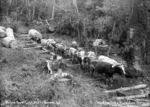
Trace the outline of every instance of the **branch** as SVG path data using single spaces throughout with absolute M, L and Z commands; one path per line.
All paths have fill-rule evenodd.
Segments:
M 125 91 L 137 89 L 146 88 L 148 86 L 145 84 L 141 84 L 139 85 L 138 85 L 130 87 L 126 87 L 113 90 L 111 90 L 103 91 L 106 93 L 113 93 L 119 91 Z
M 112 102 L 97 102 L 98 105 L 106 106 L 115 107 L 149 107 L 150 103 L 149 102 L 145 103 L 140 103 L 138 104 L 139 103 L 135 104 L 137 103 L 123 102 L 119 103 L 121 102 L 116 102 L 110 101 Z

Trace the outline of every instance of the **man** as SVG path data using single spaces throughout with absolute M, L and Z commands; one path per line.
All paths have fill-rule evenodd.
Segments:
M 133 43 L 134 31 L 136 31 L 132 28 L 130 28 L 129 33 L 129 37 L 126 42 L 125 51 L 124 49 L 123 56 L 125 60 L 126 60 L 128 65 L 126 66 L 131 67 L 133 67 L 134 57 L 134 41 Z

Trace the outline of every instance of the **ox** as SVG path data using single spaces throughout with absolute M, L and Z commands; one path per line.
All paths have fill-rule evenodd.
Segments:
M 121 70 L 122 68 L 123 73 L 126 74 L 124 65 L 121 64 L 117 62 L 117 61 L 106 56 L 101 55 L 98 57 L 98 61 L 99 59 L 100 61 L 108 63 L 112 65 L 112 68 L 116 66 L 118 66 Z
M 76 49 L 79 47 L 78 43 L 76 41 L 72 41 L 71 46 L 72 47 Z
M 34 40 L 40 43 L 41 43 L 42 35 L 40 32 L 34 29 L 30 29 L 28 32 L 28 35 Z

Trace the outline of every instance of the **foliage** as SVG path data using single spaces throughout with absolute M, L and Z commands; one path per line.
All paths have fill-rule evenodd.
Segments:
M 56 29 L 57 33 L 68 35 L 72 37 L 77 37 L 79 41 L 83 40 L 81 44 L 85 44 L 87 43 L 89 38 L 95 39 L 96 38 L 103 38 L 107 40 L 108 40 L 109 44 L 110 44 L 111 39 L 118 42 L 121 37 L 122 32 L 124 31 L 128 31 L 130 27 L 132 27 L 136 29 L 136 34 L 134 35 L 137 35 L 134 39 L 135 44 L 142 46 L 141 39 L 144 35 L 144 37 L 142 40 L 146 39 L 147 25 L 148 27 L 147 20 L 147 15 L 146 8 L 148 7 L 148 3 L 146 1 L 142 0 L 87 0 L 77 0 L 76 4 L 76 0 L 55 0 L 55 6 L 54 4 L 54 0 L 18 0 L 0 0 L 1 6 L 0 10 L 3 17 L 0 18 L 6 19 L 6 17 L 11 19 L 11 21 L 5 21 L 11 23 L 9 22 L 23 21 L 29 28 L 31 24 L 32 25 L 36 25 L 32 23 L 34 21 L 41 22 L 43 26 L 47 25 L 43 23 L 47 18 L 48 22 L 51 22 L 52 15 L 54 15 L 54 20 L 57 24 Z M 19 25 L 16 23 L 12 25 L 10 26 L 13 26 L 16 30 Z M 77 12 L 75 8 L 76 6 L 77 3 L 78 10 Z M 53 11 L 53 7 L 55 7 L 55 11 Z M 75 6 L 74 4 L 75 1 Z M 54 13 L 56 14 L 51 14 Z
M 86 36 L 92 36 L 93 34 L 94 38 L 95 38 L 99 37 L 100 33 L 101 35 L 105 35 L 103 33 L 109 28 L 112 26 L 112 19 L 118 18 L 119 19 L 121 15 L 124 19 L 124 15 L 128 13 L 129 8 L 127 2 L 128 4 L 128 0 L 122 1 L 124 0 L 110 0 L 112 1 L 106 0 L 82 0 L 80 1 L 78 0 L 78 7 L 80 12 L 78 15 L 71 9 L 74 7 L 70 8 L 70 6 L 71 0 L 68 1 L 68 3 L 65 3 L 65 1 L 57 0 L 56 3 L 56 15 L 59 15 L 59 22 L 61 31 L 69 35 L 74 35 L 78 36 L 79 32 L 77 30 L 78 30 L 77 25 L 78 27 L 79 22 L 81 22 L 85 24 L 84 26 L 86 31 L 84 32 L 88 32 Z M 21 1 L 13 0 L 7 0 L 5 1 L 6 2 L 2 1 L 2 4 L 8 4 L 4 7 L 1 8 L 5 9 L 5 10 L 4 14 L 10 17 L 12 16 L 11 14 L 15 15 L 14 14 L 13 12 L 16 12 L 17 21 L 18 20 L 28 21 L 33 20 L 41 20 L 50 19 L 52 11 L 53 1 L 54 0 L 19 0 Z M 64 24 L 64 28 L 60 26 Z M 65 14 L 63 13 L 66 12 Z M 69 28 L 68 30 L 66 29 Z M 59 5 L 59 9 L 58 7 Z M 67 18 L 68 16 L 68 20 Z M 89 33 L 90 31 L 90 35 Z

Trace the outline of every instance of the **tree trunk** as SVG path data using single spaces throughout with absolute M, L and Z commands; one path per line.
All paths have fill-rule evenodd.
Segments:
M 143 49 L 144 51 L 142 52 L 143 56 L 142 54 L 143 58 L 142 56 L 144 63 L 144 64 L 148 64 L 148 43 L 149 41 L 148 38 L 149 40 L 148 36 L 150 33 L 149 29 L 150 31 L 150 13 L 148 11 L 148 7 L 150 7 L 150 3 L 149 0 L 145 0 L 144 3 L 144 7 L 143 5 L 144 10 L 146 13 L 146 19 L 144 20 L 146 20 L 145 24 L 146 28 L 145 26 L 146 29 L 145 29 L 147 33 L 145 35 L 144 40 L 142 46 L 143 44 Z
M 78 11 L 77 0 L 73 0 L 73 5 L 74 5 L 76 9 L 76 13 L 78 14 Z
M 51 19 L 52 21 L 54 19 L 55 7 L 55 0 L 53 0 L 53 6 Z
M 146 41 L 145 46 L 146 50 L 145 55 L 145 59 L 144 57 L 145 64 L 148 64 L 148 44 L 149 40 L 148 39 L 148 35 L 146 35 L 146 36 L 145 40 L 146 38 L 145 43 Z M 147 3 L 148 5 L 146 9 L 147 11 L 147 32 L 149 32 L 150 28 L 150 13 L 148 12 L 148 8 L 150 5 L 150 1 L 146 1 L 149 3 Z
M 112 43 L 111 43 L 113 38 L 115 29 L 116 24 L 116 20 L 113 25 L 112 32 L 112 36 L 110 38 L 109 44 L 109 48 L 107 53 L 108 57 L 110 55 L 110 51 L 111 49 Z

